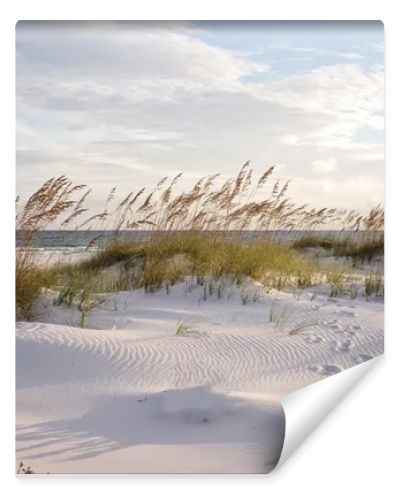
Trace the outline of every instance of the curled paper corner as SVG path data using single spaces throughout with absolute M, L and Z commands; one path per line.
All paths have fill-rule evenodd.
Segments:
M 382 355 L 322 380 L 285 395 L 280 399 L 285 417 L 285 436 L 279 461 L 272 471 L 277 472 L 289 459 L 312 433 L 359 382 L 364 376 L 378 365 L 384 359 Z

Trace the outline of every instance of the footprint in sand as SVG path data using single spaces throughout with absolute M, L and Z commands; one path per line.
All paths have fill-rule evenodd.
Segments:
M 349 351 L 352 344 L 351 340 L 345 339 L 347 340 L 338 341 L 334 341 L 333 343 L 333 347 L 334 351 L 339 352 L 347 352 Z
M 352 324 L 351 326 L 350 324 L 348 328 L 353 331 L 359 331 L 363 328 L 358 324 Z
M 349 335 L 353 336 L 351 337 L 356 337 L 358 334 L 358 332 L 353 330 L 347 329 L 342 332 Z
M 341 310 L 340 313 L 341 314 L 348 317 L 353 317 L 357 316 L 357 313 L 353 311 L 343 310 Z
M 361 353 L 359 354 L 353 358 L 356 363 L 362 363 L 369 360 L 373 359 L 373 356 L 367 354 L 363 354 Z
M 322 337 L 316 336 L 311 336 L 304 339 L 309 343 L 318 343 L 322 341 L 323 340 Z
M 317 366 L 313 366 L 309 367 L 310 370 L 314 372 L 318 373 L 322 375 L 331 375 L 336 374 L 342 371 L 342 368 L 339 367 L 335 365 L 315 365 Z
M 332 321 L 323 321 L 322 320 L 321 325 L 329 328 L 335 330 L 342 330 L 342 326 L 340 325 L 338 321 L 334 320 L 330 320 Z

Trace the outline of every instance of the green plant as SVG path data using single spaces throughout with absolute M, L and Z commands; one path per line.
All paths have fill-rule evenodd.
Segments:
M 364 286 L 365 294 L 368 296 L 375 294 L 375 296 L 378 296 L 383 294 L 384 286 L 383 277 L 380 275 L 374 275 L 371 273 L 364 281 Z
M 88 289 L 91 283 L 91 279 L 93 275 L 86 273 L 82 273 L 75 269 L 70 269 L 68 273 L 61 273 L 59 280 L 61 287 L 57 298 L 54 305 L 65 305 L 70 307 L 79 300 L 79 296 L 81 296 L 84 289 Z
M 241 291 L 241 300 L 243 305 L 245 305 L 249 302 L 250 298 L 249 292 L 244 288 L 242 288 Z
M 303 288 L 309 287 L 313 285 L 313 277 L 315 273 L 315 269 L 311 266 L 309 262 L 305 262 L 303 266 L 299 266 L 296 273 L 296 283 L 298 287 Z
M 17 266 L 15 278 L 16 302 L 16 307 L 17 319 L 23 319 L 29 321 L 33 319 L 35 315 L 35 310 L 43 289 L 51 287 L 55 283 L 56 279 L 55 275 L 48 269 L 40 268 L 32 262 L 21 267 Z
M 318 323 L 311 321 L 307 321 L 296 324 L 288 331 L 289 336 L 290 335 L 292 335 L 300 333 L 312 326 L 314 326 Z
M 175 334 L 179 336 L 186 335 L 184 334 L 188 333 L 190 326 L 187 322 L 181 320 L 177 323 L 176 328 Z
M 272 301 L 269 312 L 269 321 L 275 323 L 275 329 L 282 330 L 285 326 L 292 312 L 292 307 L 288 304 L 281 307 L 279 303 L 275 301 Z
M 255 303 L 259 302 L 260 298 L 261 298 L 260 291 L 259 289 L 256 289 L 253 294 L 252 301 Z
M 355 284 L 351 284 L 350 289 L 350 296 L 351 300 L 355 300 L 357 297 L 358 292 L 357 285 Z
M 350 257 L 356 260 L 364 261 L 365 260 L 370 261 L 375 258 L 384 254 L 384 237 L 379 228 L 378 231 L 367 231 L 356 238 L 352 233 L 345 238 L 330 238 L 307 235 L 300 238 L 293 243 L 292 247 L 296 249 L 317 248 L 322 248 L 326 250 L 332 255 L 338 257 Z M 370 215 L 364 219 L 365 224 Z M 383 216 L 381 213 L 379 216 Z
M 43 268 L 38 261 L 40 257 L 34 247 L 35 240 L 40 232 L 46 228 L 50 223 L 54 223 L 62 217 L 66 217 L 61 225 L 71 221 L 82 213 L 83 209 L 80 203 L 73 200 L 72 196 L 84 187 L 83 185 L 74 185 L 64 176 L 52 178 L 47 181 L 34 193 L 30 196 L 21 210 L 17 211 L 16 218 L 16 229 L 21 243 L 16 253 L 16 266 L 15 270 L 16 286 L 15 290 L 16 298 L 16 311 L 17 319 L 22 318 L 28 320 L 33 319 L 35 308 L 39 300 L 42 289 L 52 285 L 56 279 L 53 270 Z
M 222 280 L 220 280 L 217 287 L 217 295 L 219 300 L 221 300 L 223 297 L 225 290 L 226 286 L 224 281 Z
M 362 259 L 373 259 L 383 254 L 384 246 L 383 236 L 384 212 L 380 206 L 372 208 L 367 215 L 325 207 L 318 209 L 294 203 L 287 195 L 288 183 L 282 184 L 277 180 L 269 186 L 276 169 L 271 166 L 256 179 L 247 161 L 235 177 L 219 182 L 218 175 L 209 175 L 198 180 L 191 188 L 177 193 L 176 188 L 180 173 L 171 180 L 163 177 L 149 193 L 143 187 L 123 197 L 121 201 L 116 201 L 116 189 L 112 188 L 101 212 L 87 216 L 85 205 L 90 189 L 74 199 L 85 186 L 72 184 L 65 176 L 49 180 L 30 197 L 17 215 L 17 230 L 21 245 L 17 252 L 16 267 L 16 294 L 17 316 L 32 320 L 42 290 L 47 287 L 57 287 L 60 291 L 59 302 L 71 305 L 82 297 L 82 286 L 71 282 L 70 275 L 79 275 L 88 285 L 88 293 L 119 291 L 143 287 L 147 293 L 154 293 L 164 286 L 168 295 L 173 285 L 189 276 L 195 277 L 197 286 L 204 287 L 204 301 L 216 292 L 221 300 L 227 283 L 242 287 L 251 279 L 263 283 L 267 289 L 281 290 L 286 287 L 308 287 L 323 280 L 318 264 L 301 250 L 308 247 L 323 247 L 334 255 L 344 255 Z M 114 239 L 79 263 L 40 269 L 36 252 L 32 251 L 38 233 L 51 224 L 53 228 L 58 223 L 63 230 L 73 223 L 77 229 L 99 225 L 103 231 L 113 229 Z M 308 234 L 292 245 L 265 239 L 266 232 L 292 229 L 306 230 Z M 331 223 L 342 225 L 346 238 L 318 238 L 312 230 Z M 125 240 L 125 230 L 131 237 L 134 229 L 147 229 L 149 236 L 144 242 Z M 332 295 L 342 293 L 341 277 L 328 276 Z M 90 248 L 101 243 L 104 235 L 100 234 L 89 243 Z M 249 230 L 257 237 L 248 239 L 245 232 Z M 366 294 L 374 288 L 366 282 Z M 247 304 L 248 300 L 244 292 L 242 302 Z M 82 305 L 84 323 L 86 306 Z
M 90 300 L 90 295 L 88 290 L 85 286 L 81 291 L 79 299 L 78 310 L 81 312 L 80 317 L 79 326 L 84 329 L 87 315 L 90 309 L 93 305 Z
M 340 270 L 333 270 L 326 275 L 327 282 L 330 286 L 330 296 L 333 297 L 337 296 L 343 293 L 344 291 L 344 286 L 345 276 L 344 271 Z

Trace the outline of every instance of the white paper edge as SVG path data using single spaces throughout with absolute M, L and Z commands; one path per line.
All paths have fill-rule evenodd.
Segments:
M 278 470 L 301 445 L 307 438 L 356 385 L 363 378 L 365 374 L 371 370 L 382 360 L 383 355 L 373 359 L 305 387 L 288 394 L 281 398 L 281 402 L 284 412 L 286 421 L 285 428 L 285 437 L 281 454 L 280 459 L 274 471 Z

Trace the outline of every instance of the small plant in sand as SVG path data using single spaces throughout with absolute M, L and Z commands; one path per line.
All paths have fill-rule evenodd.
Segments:
M 326 275 L 327 282 L 330 286 L 330 296 L 333 297 L 343 294 L 344 290 L 345 274 L 343 270 L 333 270 Z
M 58 297 L 54 301 L 54 305 L 65 305 L 71 307 L 76 300 L 78 296 L 82 293 L 83 288 L 88 287 L 88 281 L 87 277 L 76 272 L 74 273 L 70 273 L 67 280 L 64 282 L 62 287 L 59 292 Z
M 250 300 L 250 295 L 247 289 L 246 288 L 242 288 L 241 291 L 241 300 L 243 305 L 246 305 Z
M 254 292 L 252 298 L 253 303 L 258 303 L 260 301 L 261 297 L 260 290 L 257 288 Z
M 296 324 L 292 327 L 290 329 L 288 332 L 289 335 L 293 335 L 301 333 L 307 330 L 311 327 L 317 325 L 318 323 L 314 321 L 304 321 Z
M 210 297 L 213 295 L 215 288 L 215 286 L 212 278 L 211 278 L 208 284 L 208 290 Z
M 303 267 L 299 267 L 296 274 L 296 285 L 300 288 L 304 288 L 311 287 L 313 284 L 313 277 L 315 273 L 315 269 L 313 269 L 311 265 L 307 262 L 305 262 Z
M 354 283 L 350 285 L 350 296 L 351 300 L 355 300 L 357 297 L 358 293 L 358 289 L 357 284 Z
M 188 322 L 182 320 L 177 323 L 175 333 L 178 336 L 182 336 L 189 332 L 190 326 Z
M 275 328 L 279 330 L 283 330 L 292 314 L 292 308 L 289 304 L 282 306 L 276 301 L 272 301 L 269 312 L 269 321 L 275 323 Z
M 89 291 L 86 287 L 81 290 L 79 298 L 78 310 L 80 311 L 80 315 L 79 326 L 84 329 L 88 312 L 95 305 L 91 302 L 90 297 Z
M 35 474 L 35 473 L 31 468 L 31 467 L 25 464 L 21 461 L 18 466 L 16 473 L 17 474 Z
M 226 287 L 226 283 L 225 280 L 221 279 L 220 279 L 218 283 L 218 285 L 216 289 L 218 298 L 220 301 L 223 297 L 225 292 Z
M 364 281 L 364 288 L 365 294 L 369 297 L 373 295 L 378 296 L 383 295 L 384 287 L 383 277 L 381 275 L 377 274 L 373 274 L 371 273 Z
M 93 283 L 89 275 L 76 273 L 68 275 L 68 279 L 60 290 L 57 298 L 52 302 L 56 306 L 64 305 L 68 307 L 76 307 L 80 314 L 79 325 L 82 329 L 85 327 L 87 316 L 90 310 L 94 309 L 104 303 L 105 299 L 96 297 L 93 293 Z

